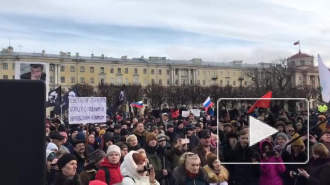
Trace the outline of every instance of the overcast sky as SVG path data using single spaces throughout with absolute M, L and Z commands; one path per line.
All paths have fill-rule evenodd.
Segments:
M 330 1 L 324 0 L 232 0 L 228 1 L 212 0 L 169 0 L 165 1 L 155 0 L 99 0 L 93 1 L 79 0 L 3 0 L 0 7 L 0 47 L 7 47 L 10 36 L 11 44 L 17 52 L 21 44 L 21 52 L 40 52 L 44 50 L 48 53 L 56 54 L 61 51 L 74 53 L 78 52 L 85 56 L 90 56 L 92 52 L 96 55 L 104 54 L 109 57 L 118 57 L 126 55 L 130 58 L 144 56 L 164 56 L 170 59 L 184 59 L 201 58 L 205 61 L 226 62 L 237 60 L 242 60 L 247 63 L 270 62 L 275 59 L 288 57 L 298 52 L 298 47 L 292 44 L 300 39 L 302 52 L 317 56 L 318 52 L 326 63 L 330 66 L 330 18 L 329 13 Z

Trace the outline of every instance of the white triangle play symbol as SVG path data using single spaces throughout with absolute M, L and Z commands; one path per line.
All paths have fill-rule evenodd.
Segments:
M 250 135 L 249 142 L 249 146 L 255 145 L 257 143 L 271 135 L 272 135 L 278 132 L 278 130 L 270 126 L 255 118 L 251 116 L 249 116 L 249 137 Z

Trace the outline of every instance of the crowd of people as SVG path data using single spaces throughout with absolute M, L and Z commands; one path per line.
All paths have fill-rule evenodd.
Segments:
M 330 185 L 330 160 L 329 156 L 330 142 L 330 130 L 326 128 L 326 124 L 322 124 L 311 131 L 309 135 L 304 135 L 308 124 L 312 127 L 327 118 L 326 114 L 312 111 L 307 116 L 307 111 L 303 111 L 298 114 L 289 114 L 276 104 L 270 109 L 257 109 L 253 116 L 277 129 L 278 133 L 267 138 L 253 146 L 249 147 L 249 123 L 244 110 L 234 107 L 228 111 L 224 106 L 219 110 L 210 109 L 199 116 L 190 113 L 188 117 L 182 117 L 182 111 L 186 111 L 187 107 L 164 107 L 160 109 L 145 109 L 143 116 L 127 118 L 123 112 L 118 112 L 107 117 L 107 122 L 103 124 L 70 125 L 56 118 L 46 120 L 46 185 L 111 185 L 115 184 L 132 185 L 136 184 L 147 185 L 276 185 Z M 291 140 L 295 141 L 287 145 Z

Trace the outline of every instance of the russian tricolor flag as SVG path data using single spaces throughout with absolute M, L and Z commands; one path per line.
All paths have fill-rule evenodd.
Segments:
M 211 101 L 210 97 L 208 97 L 203 104 L 203 106 L 205 109 L 207 111 L 209 107 L 213 106 L 213 102 Z
M 143 108 L 143 102 L 141 101 L 137 102 L 135 102 L 131 103 L 132 107 L 141 108 Z

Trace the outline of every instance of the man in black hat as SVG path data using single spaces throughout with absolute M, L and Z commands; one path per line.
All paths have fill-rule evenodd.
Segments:
M 206 157 L 208 153 L 212 153 L 216 154 L 216 148 L 212 147 L 211 144 L 211 134 L 210 130 L 206 129 L 202 130 L 198 133 L 198 134 L 200 141 L 200 143 L 193 149 L 193 153 L 195 153 L 199 155 L 201 162 L 201 166 L 203 166 L 207 165 L 207 162 Z
M 189 139 L 188 147 L 188 151 L 192 151 L 199 143 L 200 142 L 197 136 L 195 134 L 194 136 L 194 131 L 196 128 L 195 126 L 191 124 L 187 124 L 184 130 L 185 136 L 188 140 Z
M 87 166 L 86 160 L 85 143 L 85 141 L 83 140 L 76 140 L 73 144 L 73 150 L 74 150 L 73 154 L 77 159 L 77 172 L 78 174 L 84 170 L 85 162 Z
M 49 135 L 50 141 L 56 145 L 60 151 L 67 153 L 70 153 L 68 149 L 67 147 L 66 149 L 66 147 L 62 145 L 62 141 L 66 138 L 65 137 L 61 135 L 58 131 L 51 131 Z
M 177 135 L 174 131 L 174 125 L 172 124 L 168 124 L 167 127 L 167 132 L 166 130 L 165 135 L 167 135 L 170 139 L 170 143 L 173 143 L 175 138 L 177 137 Z

